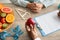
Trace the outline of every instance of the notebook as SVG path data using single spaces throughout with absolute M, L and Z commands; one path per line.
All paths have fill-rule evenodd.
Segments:
M 56 10 L 52 12 L 50 12 L 48 13 L 34 18 L 35 21 L 37 25 L 37 27 L 41 33 L 43 37 L 44 36 L 45 36 L 52 33 L 53 32 L 54 32 L 60 29 L 60 19 L 57 15 L 57 14 L 59 11 L 60 10 Z

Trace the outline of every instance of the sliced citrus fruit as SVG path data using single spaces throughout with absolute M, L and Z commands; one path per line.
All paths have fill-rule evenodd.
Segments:
M 0 4 L 0 8 L 1 10 L 4 6 L 1 2 Z
M 8 23 L 12 23 L 15 19 L 13 14 L 9 14 L 6 16 L 6 20 Z
M 7 13 L 11 13 L 12 11 L 12 9 L 8 7 L 3 7 L 1 10 L 2 12 Z

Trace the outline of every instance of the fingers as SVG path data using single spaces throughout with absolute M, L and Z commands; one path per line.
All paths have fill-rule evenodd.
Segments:
M 36 6 L 36 3 L 33 3 L 34 6 Z
M 42 8 L 34 8 L 36 9 L 31 9 L 32 13 L 33 12 L 39 13 L 40 12 Z
M 36 3 L 37 7 L 42 8 L 43 6 L 43 4 L 41 4 L 37 3 L 37 5 Z
M 36 13 L 40 12 L 40 8 L 39 10 L 31 10 L 31 11 Z
M 27 31 L 31 31 L 30 27 L 28 26 L 26 27 Z
M 32 25 L 31 23 L 30 27 L 31 25 L 31 31 L 34 31 L 36 26 L 37 25 Z
M 44 4 L 34 3 L 32 5 L 32 10 L 37 10 L 42 9 L 43 5 Z
M 28 32 L 30 31 L 30 27 L 29 26 L 25 24 L 25 27 Z
M 36 25 L 37 24 L 33 25 L 33 29 L 35 29 Z
M 43 5 L 41 4 L 35 3 L 31 3 L 27 6 L 30 6 L 28 8 L 32 10 L 32 12 L 39 12 L 42 8 Z
M 37 9 L 36 3 L 31 3 L 31 9 Z
M 35 26 L 31 24 L 30 26 L 26 25 L 25 26 L 26 30 L 29 31 L 33 31 Z
M 25 23 L 25 27 L 27 31 L 27 23 Z
M 32 31 L 34 27 L 31 23 L 30 28 Z
M 31 11 L 32 10 L 37 10 L 39 8 L 37 7 L 32 7 Z
M 39 11 L 43 8 L 41 7 L 35 7 L 30 10 L 33 12 L 37 12 L 35 13 L 41 12 Z
M 32 30 L 33 28 L 33 26 L 31 25 L 27 25 L 25 22 L 25 27 L 28 32 Z

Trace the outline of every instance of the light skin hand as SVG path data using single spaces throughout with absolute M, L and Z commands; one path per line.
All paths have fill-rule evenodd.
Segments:
M 35 5 L 32 3 L 28 3 L 27 8 L 32 9 L 34 9 Z
M 32 9 L 33 12 L 38 12 L 36 13 L 40 12 L 43 6 L 44 5 L 36 3 L 35 2 L 36 6 L 35 8 L 37 9 Z
M 34 39 L 38 37 L 38 34 L 35 28 L 35 26 L 31 25 L 30 26 L 26 25 L 25 26 L 25 27 L 27 31 L 30 38 L 34 40 Z
M 30 3 L 29 2 L 28 7 L 32 12 L 40 12 L 41 8 L 42 10 L 43 5 L 38 3 Z

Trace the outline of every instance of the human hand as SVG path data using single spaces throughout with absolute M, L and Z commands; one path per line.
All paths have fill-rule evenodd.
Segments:
M 41 10 L 43 6 L 42 4 L 34 3 L 36 6 L 32 9 L 30 10 L 33 12 L 39 13 Z
M 27 6 L 27 8 L 32 9 L 34 8 L 32 7 L 36 6 L 32 3 L 28 3 Z
M 27 31 L 30 38 L 34 40 L 34 39 L 38 38 L 38 34 L 35 28 L 35 26 L 31 25 L 29 26 L 25 24 L 25 27 Z
M 32 12 L 38 12 L 36 13 L 40 12 L 41 8 L 42 10 L 43 5 L 38 3 L 30 3 L 26 6 L 30 9 L 31 9 Z

